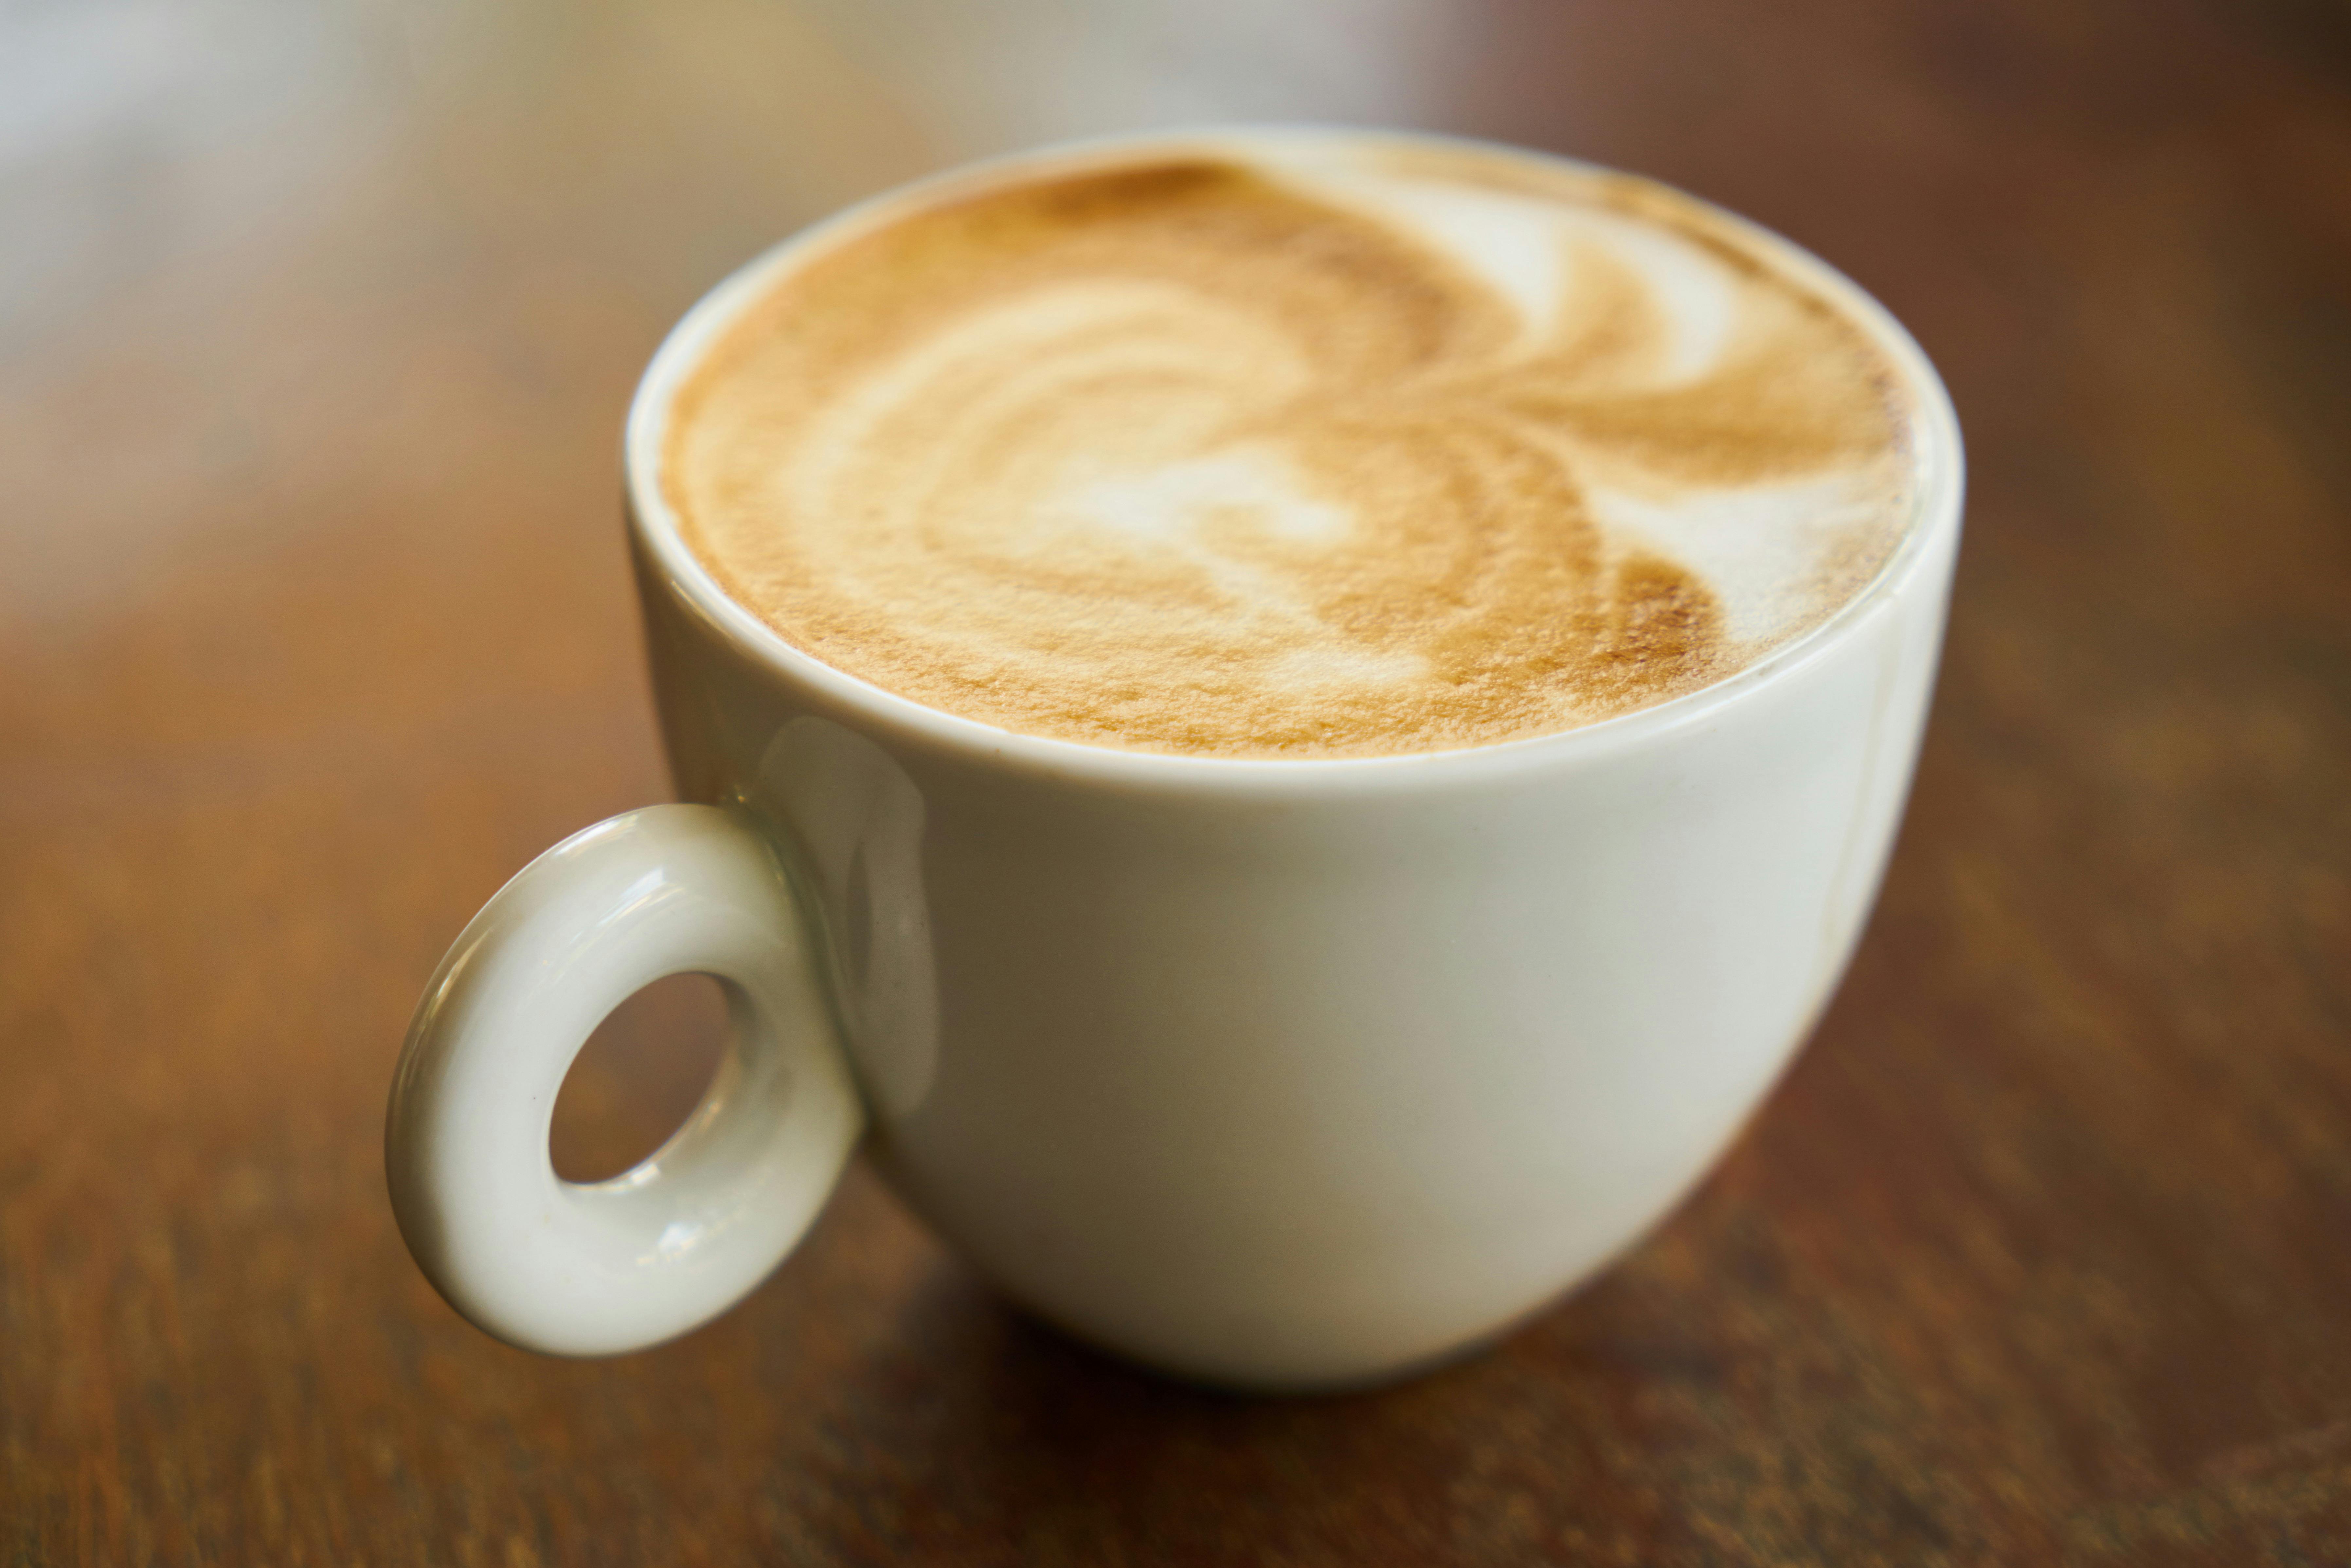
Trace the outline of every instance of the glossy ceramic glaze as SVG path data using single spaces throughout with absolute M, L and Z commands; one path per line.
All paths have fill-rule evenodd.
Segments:
M 766 841 L 739 817 L 705 806 L 653 806 L 589 829 L 542 855 L 498 893 L 458 938 L 426 988 L 397 1073 L 388 1113 L 387 1167 L 395 1213 L 415 1259 L 450 1302 L 488 1332 L 528 1348 L 582 1356 L 640 1348 L 691 1328 L 747 1293 L 797 1241 L 831 1190 L 863 1125 L 801 921 Z M 689 970 L 718 977 L 727 997 L 735 1039 L 695 1116 L 652 1157 L 610 1182 L 574 1185 L 556 1177 L 548 1152 L 553 1105 L 572 1060 L 602 1016 L 653 979 Z
M 1174 1372 L 1252 1387 L 1324 1387 L 1392 1375 L 1488 1337 L 1584 1278 L 1656 1221 L 1708 1168 L 1785 1065 L 1840 976 L 1870 905 L 1899 817 L 1928 701 L 1960 519 L 1959 434 L 1934 373 L 1897 326 L 1826 267 L 1795 260 L 1883 335 L 1920 402 L 1924 514 L 1878 583 L 1816 632 L 1719 686 L 1570 734 L 1477 750 L 1364 760 L 1234 761 L 1113 751 L 1014 735 L 919 707 L 814 663 L 722 596 L 678 539 L 653 473 L 667 394 L 710 334 L 790 253 L 786 246 L 726 283 L 682 323 L 647 371 L 627 434 L 632 534 L 664 734 L 681 794 L 736 810 L 736 857 L 779 855 L 800 912 L 770 910 L 777 952 L 810 946 L 871 1123 L 871 1153 L 906 1201 L 1011 1296 L 1075 1333 Z M 666 1149 L 643 1171 L 562 1200 L 688 1208 L 770 1181 L 777 1223 L 712 1231 L 692 1279 L 644 1249 L 581 1287 L 552 1261 L 519 1286 L 513 1255 L 439 1248 L 404 1204 L 402 1226 L 444 1293 L 493 1331 L 547 1350 L 611 1350 L 675 1333 L 728 1305 L 782 1254 L 831 1182 L 831 1143 L 788 1173 L 674 1177 Z M 604 978 L 539 979 L 471 1009 L 427 995 L 388 1135 L 395 1184 L 465 1202 L 448 1171 L 481 1139 L 516 1145 L 480 1204 L 545 1203 L 546 1119 L 562 1067 L 603 1009 L 653 976 L 650 960 Z M 801 1090 L 780 1079 L 777 1096 L 715 1103 L 706 1118 L 757 1149 Z M 581 1301 L 590 1327 L 565 1337 L 476 1305 L 501 1292 Z M 514 1049 L 532 1065 L 426 1099 L 407 1086 Z M 806 1092 L 824 1098 L 821 1027 L 806 1026 L 798 1062 Z M 544 1092 L 547 1104 L 463 1121 L 475 1099 Z M 663 949 L 660 964 L 741 976 L 685 941 Z M 494 904 L 459 948 L 499 949 Z M 585 891 L 566 906 L 588 925 L 610 917 Z M 682 889 L 717 874 L 680 865 Z

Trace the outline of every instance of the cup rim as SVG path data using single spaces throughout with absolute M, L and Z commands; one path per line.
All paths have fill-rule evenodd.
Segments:
M 1234 757 L 1126 749 L 1022 733 L 938 709 L 848 674 L 798 648 L 725 592 L 686 543 L 658 482 L 671 399 L 716 336 L 803 256 L 961 188 L 982 189 L 1011 178 L 1154 152 L 1207 152 L 1275 140 L 1431 145 L 1605 176 L 1627 172 L 1580 159 L 1466 136 L 1330 125 L 1229 123 L 1069 139 L 971 161 L 893 186 L 798 229 L 757 255 L 702 296 L 659 343 L 630 401 L 622 446 L 628 526 L 641 552 L 695 617 L 751 663 L 770 667 L 883 733 L 932 752 L 992 767 L 1137 788 L 1240 788 L 1250 792 L 1424 785 L 1439 778 L 1507 775 L 1604 755 L 1699 725 L 1826 655 L 1880 604 L 1917 578 L 1946 537 L 1959 531 L 1964 485 L 1964 448 L 1955 410 L 1938 371 L 1905 327 L 1861 286 L 1803 247 L 1751 220 L 1647 176 L 1634 175 L 1695 204 L 1805 281 L 1836 298 L 1887 353 L 1912 400 L 1918 481 L 1902 540 L 1877 574 L 1816 626 L 1721 679 L 1671 699 L 1565 730 L 1462 748 L 1341 757 Z

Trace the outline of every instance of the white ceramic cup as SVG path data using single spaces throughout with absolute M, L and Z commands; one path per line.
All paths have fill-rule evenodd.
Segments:
M 1902 329 L 1857 287 L 1789 245 L 1748 230 L 1878 336 L 1918 408 L 1919 516 L 1897 555 L 1869 589 L 1805 638 L 1698 694 L 1568 733 L 1466 751 L 1345 760 L 1235 760 L 1125 752 L 1010 734 L 877 690 L 794 649 L 724 595 L 681 541 L 656 476 L 670 395 L 719 329 L 796 258 L 797 240 L 753 263 L 692 310 L 657 353 L 635 398 L 625 441 L 632 541 L 667 750 L 683 797 L 590 828 L 538 859 L 490 900 L 434 974 L 416 1015 L 390 1101 L 386 1156 L 395 1213 L 418 1262 L 454 1307 L 498 1338 L 557 1354 L 615 1354 L 684 1333 L 733 1305 L 790 1252 L 860 1142 L 904 1199 L 1007 1294 L 1074 1334 L 1173 1372 L 1255 1388 L 1324 1387 L 1394 1376 L 1490 1337 L 1591 1274 L 1658 1220 L 1709 1166 L 1784 1067 L 1837 982 L 1874 897 L 1907 789 L 1933 680 L 1960 519 L 1958 427 L 1935 372 Z M 567 1068 L 596 1022 L 637 988 L 689 970 L 724 983 L 737 1035 L 705 1101 L 662 1150 L 614 1180 L 575 1186 L 551 1169 L 549 1123 Z

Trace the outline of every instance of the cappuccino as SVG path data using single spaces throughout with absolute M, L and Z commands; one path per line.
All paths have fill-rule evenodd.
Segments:
M 1696 692 L 1806 634 L 1870 583 L 1896 553 L 1917 512 L 1914 395 L 1880 333 L 1822 268 L 1742 222 L 1652 183 L 1496 150 L 1346 135 L 1261 134 L 1065 155 L 951 183 L 864 211 L 803 241 L 716 337 L 670 406 L 660 481 L 689 549 L 726 593 L 793 646 L 844 673 L 933 708 L 1022 734 L 1144 751 L 1241 758 L 1323 758 L 1443 751 L 1561 732 Z

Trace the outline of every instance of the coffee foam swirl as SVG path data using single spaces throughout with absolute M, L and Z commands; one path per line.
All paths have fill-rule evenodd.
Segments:
M 1898 543 L 1910 509 L 1907 423 L 1886 353 L 1845 314 L 1707 209 L 1649 183 L 1468 152 L 1314 147 L 1125 162 L 942 196 L 819 244 L 725 329 L 673 403 L 663 482 L 690 547 L 727 591 L 791 643 L 837 668 L 928 706 L 1019 732 L 1127 748 L 1232 756 L 1332 756 L 1444 750 L 1565 729 L 1698 689 L 1804 632 L 1874 577 Z

